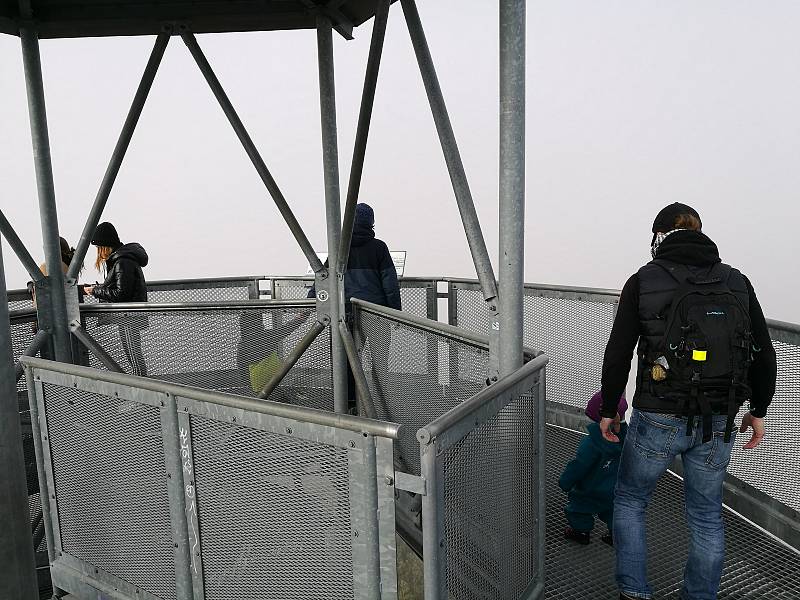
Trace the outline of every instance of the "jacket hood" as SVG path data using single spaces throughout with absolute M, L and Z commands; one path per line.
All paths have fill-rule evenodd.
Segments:
M 719 252 L 715 243 L 707 236 L 701 232 L 686 230 L 673 232 L 659 246 L 656 255 L 656 259 L 662 259 L 681 264 L 700 267 L 707 267 L 720 262 Z
M 595 446 L 606 455 L 613 457 L 621 455 L 624 440 L 627 433 L 628 424 L 624 422 L 620 424 L 620 430 L 618 434 L 620 441 L 619 443 L 610 442 L 604 439 L 598 423 L 591 423 L 586 427 L 590 438 Z
M 354 226 L 351 245 L 355 247 L 361 246 L 375 238 L 375 234 L 373 226 L 369 225 L 366 223 L 357 221 Z
M 133 260 L 138 263 L 140 267 L 145 267 L 148 263 L 149 258 L 144 248 L 139 243 L 129 243 L 121 246 L 110 255 L 107 261 L 109 267 L 115 262 L 122 258 L 127 258 Z

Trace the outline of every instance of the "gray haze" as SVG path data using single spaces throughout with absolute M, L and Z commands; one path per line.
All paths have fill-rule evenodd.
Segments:
M 675 200 L 695 205 L 724 257 L 751 277 L 769 317 L 798 322 L 800 286 L 797 269 L 800 173 L 800 77 L 800 3 L 788 0 L 624 1 L 565 0 L 529 3 L 526 281 L 618 288 L 648 256 L 649 228 L 656 210 Z M 106 212 L 125 241 L 140 241 L 150 253 L 149 279 L 305 272 L 307 265 L 179 38 L 172 40 Z M 399 4 L 392 9 L 361 196 L 376 209 L 378 234 L 394 249 L 408 250 L 407 275 L 475 276 Z M 202 36 L 200 42 L 315 247 L 325 250 L 315 33 L 306 31 Z M 153 41 L 145 38 L 42 41 L 42 54 L 61 231 L 74 244 L 78 237 Z M 420 8 L 491 253 L 497 255 L 497 2 L 473 0 L 420 0 Z M 42 255 L 31 147 L 18 38 L 0 36 L 0 182 L 0 204 L 38 260 Z M 344 188 L 347 178 L 371 24 L 357 30 L 355 42 L 336 41 L 340 161 Z M 4 244 L 8 287 L 22 287 L 28 277 Z M 84 280 L 98 278 L 88 265 Z

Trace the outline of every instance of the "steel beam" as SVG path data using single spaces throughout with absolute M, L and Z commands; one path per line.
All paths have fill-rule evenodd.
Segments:
M 496 280 L 480 225 L 467 178 L 445 102 L 421 22 L 415 0 L 400 0 L 435 123 L 468 242 L 484 298 L 487 302 L 497 297 Z
M 131 105 L 88 217 L 66 276 L 67 280 L 76 280 L 94 233 L 107 202 L 138 122 L 170 38 L 170 33 L 164 32 L 157 36 L 154 46 Z
M 346 323 L 339 323 L 339 331 L 343 341 L 350 367 L 353 373 L 358 401 L 363 411 L 363 416 L 377 421 L 378 417 L 374 402 L 370 393 L 366 378 L 360 358 L 356 349 L 355 343 Z
M 34 156 L 42 234 L 50 291 L 50 310 L 52 317 L 52 333 L 56 361 L 71 362 L 71 351 L 66 304 L 65 281 L 62 266 L 56 201 L 51 160 L 49 139 L 38 37 L 30 22 L 26 21 L 20 25 L 20 33 Z
M 258 398 L 267 399 L 306 351 L 326 327 L 326 325 L 317 321 L 298 343 L 269 382 L 259 394 Z
M 28 273 L 34 281 L 41 284 L 46 282 L 46 278 L 36 263 L 10 223 L 0 209 L 0 232 L 5 238 L 9 245 L 15 253 Z
M 355 217 L 355 210 L 359 195 L 376 89 L 391 0 L 380 0 L 376 9 L 363 89 L 346 198 L 341 240 L 339 248 L 339 258 L 338 273 L 343 274 L 346 270 L 349 259 L 350 248 Z
M 17 392 L 15 382 L 12 343 L 8 304 L 3 301 L 0 305 L 0 483 L 0 522 L 4 523 L 0 529 L 0 598 L 38 598 L 38 586 L 29 511 L 26 470 L 21 441 L 22 437 Z M 5 273 L 2 258 L 2 248 L 0 248 L 0 297 L 6 297 Z
M 24 351 L 23 356 L 36 356 L 43 347 L 45 343 L 49 340 L 50 335 L 47 331 L 39 330 L 34 337 L 34 338 L 28 348 Z M 21 362 L 18 362 L 15 368 L 15 381 L 19 381 L 24 373 L 24 368 Z
M 499 4 L 500 59 L 499 164 L 499 276 L 499 368 L 501 377 L 510 374 L 523 365 L 523 332 L 525 189 L 525 87 L 526 9 L 525 0 L 502 0 Z
M 97 359 L 111 372 L 124 373 L 123 369 L 119 365 L 102 347 L 79 323 L 73 323 L 72 332 L 75 337 L 90 351 L 94 354 Z
M 329 296 L 328 303 L 331 324 L 334 407 L 335 412 L 344 413 L 348 410 L 347 360 L 342 338 L 339 334 L 338 325 L 344 318 L 344 281 L 340 271 L 338 255 L 341 235 L 341 221 L 335 88 L 332 23 L 328 17 L 317 15 L 317 41 L 322 141 L 329 270 L 332 275 L 327 280 Z
M 234 130 L 264 184 L 315 273 L 324 269 L 311 244 L 266 165 L 205 56 L 200 48 L 194 35 L 188 31 L 182 31 L 181 36 Z

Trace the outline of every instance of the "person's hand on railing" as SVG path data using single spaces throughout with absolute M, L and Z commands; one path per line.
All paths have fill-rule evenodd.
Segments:
M 616 434 L 620 432 L 620 423 L 618 419 L 614 418 L 607 418 L 603 417 L 600 422 L 599 425 L 604 439 L 613 443 L 619 443 L 619 438 Z
M 761 442 L 765 435 L 765 427 L 763 418 L 754 417 L 751 413 L 747 412 L 742 420 L 742 423 L 739 429 L 740 433 L 745 433 L 749 427 L 753 429 L 753 434 L 749 442 L 744 445 L 744 449 L 755 449 Z

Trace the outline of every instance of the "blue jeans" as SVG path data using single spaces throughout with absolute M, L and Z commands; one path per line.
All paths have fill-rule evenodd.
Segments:
M 687 419 L 671 415 L 650 413 L 634 410 L 623 451 L 615 494 L 614 511 L 614 542 L 617 555 L 617 581 L 620 591 L 633 598 L 650 599 L 653 594 L 647 580 L 647 550 L 645 524 L 645 512 L 657 482 L 676 457 L 681 456 L 683 462 L 686 517 L 690 533 L 689 557 L 684 572 L 684 583 L 681 594 L 682 600 L 716 600 L 724 561 L 725 545 L 722 515 L 722 488 L 734 441 L 734 433 L 729 443 L 724 443 L 725 416 L 714 416 L 712 440 L 705 444 L 702 440 L 703 433 L 699 417 L 693 436 L 686 436 Z

